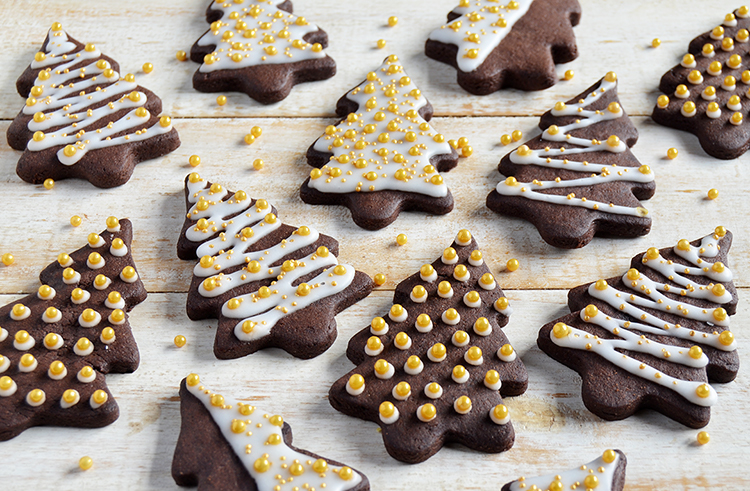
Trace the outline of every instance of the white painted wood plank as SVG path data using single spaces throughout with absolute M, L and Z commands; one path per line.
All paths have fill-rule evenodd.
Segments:
M 408 72 L 432 102 L 438 115 L 517 115 L 540 114 L 556 101 L 583 90 L 607 71 L 614 70 L 621 76 L 623 102 L 632 114 L 650 115 L 661 75 L 679 61 L 692 38 L 720 24 L 725 14 L 741 5 L 733 0 L 683 0 L 678 3 L 622 0 L 580 0 L 583 12 L 580 25 L 575 28 L 580 55 L 577 60 L 558 69 L 561 76 L 568 67 L 576 71 L 576 77 L 544 91 L 528 93 L 512 90 L 481 97 L 469 95 L 457 85 L 455 70 L 447 65 L 427 58 L 424 54 L 424 43 L 431 31 L 444 23 L 446 15 L 458 2 L 454 0 L 413 1 L 379 0 L 375 4 L 369 0 L 294 0 L 295 11 L 328 31 L 330 42 L 329 54 L 337 61 L 338 74 L 331 80 L 297 86 L 289 98 L 275 105 L 262 106 L 241 93 L 228 93 L 229 103 L 223 107 L 215 105 L 216 94 L 203 94 L 192 89 L 192 76 L 198 65 L 191 62 L 180 62 L 175 59 L 176 50 L 188 50 L 208 27 L 203 15 L 208 4 L 206 0 L 163 1 L 135 0 L 111 0 L 98 9 L 77 0 L 58 0 L 41 3 L 4 2 L 0 7 L 0 48 L 4 69 L 0 75 L 0 97 L 5 103 L 0 110 L 0 119 L 13 118 L 24 101 L 15 91 L 15 80 L 29 63 L 53 21 L 60 21 L 73 37 L 83 42 L 92 42 L 120 63 L 124 73 L 133 72 L 140 83 L 152 90 L 164 100 L 165 112 L 177 117 L 276 117 L 331 116 L 338 97 L 362 80 L 367 72 L 379 66 L 383 58 L 392 52 L 400 56 Z M 142 73 L 141 66 L 146 62 L 154 63 L 155 69 L 149 76 Z M 387 17 L 397 15 L 401 20 L 395 28 L 387 28 Z M 649 47 L 654 36 L 663 40 L 658 50 Z M 382 38 L 388 42 L 386 49 L 376 49 L 376 41 Z
M 750 423 L 742 415 L 750 400 L 750 377 L 742 370 L 735 382 L 716 386 L 720 396 L 707 429 L 712 441 L 702 448 L 695 444 L 696 430 L 688 429 L 655 412 L 646 412 L 619 422 L 604 422 L 586 410 L 580 399 L 580 377 L 542 353 L 535 345 L 538 327 L 569 311 L 565 306 L 566 291 L 507 291 L 515 311 L 505 331 L 530 372 L 527 394 L 506 400 L 518 438 L 509 452 L 487 456 L 455 445 L 444 449 L 423 464 L 405 465 L 387 456 L 376 425 L 337 413 L 326 401 L 330 385 L 354 366 L 343 355 L 349 337 L 390 306 L 391 292 L 378 292 L 336 317 L 340 335 L 332 348 L 316 359 L 301 362 L 280 351 L 271 349 L 238 360 L 220 361 L 211 355 L 216 321 L 191 322 L 184 314 L 185 294 L 151 294 L 145 302 L 133 310 L 130 318 L 141 353 L 141 367 L 133 374 L 108 376 L 109 388 L 120 404 L 121 418 L 109 427 L 93 430 L 54 428 L 33 428 L 0 445 L 5 456 L 14 456 L 5 474 L 7 489 L 48 489 L 53 481 L 59 490 L 96 489 L 179 489 L 170 478 L 171 457 L 179 432 L 179 401 L 176 393 L 180 379 L 192 372 L 199 373 L 208 386 L 283 415 L 293 428 L 296 444 L 352 465 L 369 475 L 373 489 L 405 490 L 430 488 L 479 490 L 498 489 L 504 483 L 523 475 L 530 476 L 571 468 L 591 460 L 607 447 L 621 448 L 628 456 L 627 490 L 680 489 L 742 489 L 748 481 L 744 464 L 750 451 L 750 443 L 740 436 L 750 432 Z M 750 322 L 750 306 L 743 302 L 732 321 L 741 351 L 750 344 L 749 330 L 741 328 Z M 85 454 L 94 458 L 94 468 L 84 474 L 77 469 L 77 460 Z M 178 350 L 171 342 L 176 333 L 187 336 L 188 345 Z M 14 300 L 13 296 L 1 295 L 0 305 Z M 30 471 L 43 462 L 43 472 Z

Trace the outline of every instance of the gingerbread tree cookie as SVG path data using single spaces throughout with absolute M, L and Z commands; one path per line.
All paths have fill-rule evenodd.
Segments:
M 534 490 L 559 491 L 582 488 L 586 490 L 607 491 L 622 491 L 624 487 L 627 461 L 623 451 L 608 449 L 597 459 L 574 469 L 538 477 L 528 478 L 522 477 L 515 481 L 505 484 L 500 491 L 530 491 Z
M 304 18 L 292 15 L 292 2 L 288 0 L 229 0 L 210 2 L 205 18 L 211 24 L 210 28 L 192 47 L 190 56 L 193 61 L 202 64 L 193 77 L 194 89 L 204 92 L 239 91 L 264 104 L 271 104 L 282 100 L 288 96 L 293 86 L 299 83 L 326 79 L 335 76 L 336 64 L 323 50 L 328 44 L 327 34 Z
M 514 441 L 514 431 L 502 397 L 522 394 L 527 388 L 527 373 L 501 328 L 507 324 L 512 309 L 485 262 L 475 240 L 467 230 L 460 230 L 455 241 L 437 261 L 423 266 L 418 273 L 399 283 L 394 294 L 394 304 L 385 316 L 376 318 L 350 340 L 346 357 L 359 366 L 334 383 L 328 395 L 331 406 L 346 414 L 375 422 L 381 426 L 386 450 L 396 459 L 410 463 L 422 462 L 432 456 L 446 443 L 457 442 L 475 450 L 494 453 L 509 449 Z
M 649 166 L 641 164 L 629 150 L 636 142 L 639 135 L 620 104 L 617 95 L 617 76 L 610 71 L 605 77 L 567 103 L 559 102 L 540 118 L 539 127 L 544 131 L 540 136 L 528 141 L 502 159 L 497 169 L 506 177 L 487 197 L 487 206 L 498 213 L 525 219 L 534 224 L 545 241 L 559 248 L 579 248 L 589 243 L 596 234 L 632 237 L 645 235 L 650 231 L 651 219 L 639 200 L 649 199 L 655 192 L 654 176 Z
M 335 315 L 368 295 L 374 286 L 370 277 L 349 265 L 339 264 L 337 259 L 338 245 L 336 240 L 306 226 L 297 228 L 282 223 L 266 200 L 249 198 L 244 191 L 230 192 L 219 183 L 210 183 L 193 172 L 186 178 L 185 191 L 188 212 L 178 244 L 178 256 L 183 259 L 198 258 L 187 300 L 187 314 L 192 319 L 219 318 L 214 350 L 216 356 L 222 359 L 237 358 L 268 347 L 278 347 L 299 358 L 312 358 L 327 350 L 336 338 Z
M 577 0 L 512 0 L 506 3 L 493 0 L 462 0 L 448 15 L 448 23 L 433 31 L 426 42 L 425 53 L 429 57 L 457 68 L 459 85 L 467 91 L 476 95 L 486 95 L 504 88 L 515 88 L 523 90 L 540 90 L 553 86 L 558 78 L 555 68 L 555 63 L 567 63 L 577 58 L 578 52 L 573 28 L 580 22 L 581 8 Z
M 417 210 L 435 214 L 446 214 L 453 209 L 453 197 L 439 172 L 446 172 L 458 165 L 458 154 L 428 122 L 434 113 L 432 107 L 401 66 L 397 56 L 391 54 L 378 69 L 368 74 L 365 80 L 338 101 L 336 113 L 344 119 L 334 126 L 329 126 L 324 133 L 309 149 L 307 155 L 308 163 L 315 167 L 300 189 L 302 201 L 312 204 L 339 204 L 348 207 L 356 224 L 368 230 L 381 229 L 393 222 L 402 210 Z
M 348 466 L 292 446 L 292 431 L 281 415 L 268 413 L 251 405 L 214 392 L 202 385 L 198 375 L 190 374 L 180 385 L 181 414 L 182 424 L 172 464 L 172 475 L 177 484 L 183 486 L 198 486 L 198 490 L 225 491 L 294 491 L 298 490 L 353 491 L 366 491 L 370 489 L 367 477 Z
M 542 327 L 537 341 L 540 348 L 553 358 L 578 372 L 583 380 L 582 395 L 585 406 L 603 419 L 619 421 L 642 409 L 653 409 L 689 427 L 699 428 L 709 423 L 710 407 L 717 402 L 717 395 L 708 380 L 725 383 L 735 378 L 740 365 L 733 334 L 729 330 L 729 317 L 736 312 L 737 294 L 732 282 L 733 274 L 725 264 L 732 240 L 732 233 L 718 226 L 714 233 L 692 242 L 680 240 L 675 247 L 662 249 L 651 248 L 633 258 L 631 268 L 624 275 L 580 286 L 570 291 L 568 301 L 572 313 Z
M 750 72 L 747 61 L 742 58 L 747 55 L 746 45 L 750 39 L 750 9 L 746 5 L 727 15 L 722 24 L 692 40 L 681 62 L 662 76 L 659 88 L 665 95 L 659 97 L 651 118 L 659 124 L 692 133 L 698 137 L 700 144 L 709 155 L 721 159 L 734 159 L 745 153 L 750 147 L 750 127 L 745 119 L 750 108 L 747 93 L 750 83 Z
M 40 275 L 41 285 L 38 291 L 0 309 L 0 440 L 9 440 L 31 426 L 103 427 L 114 422 L 119 414 L 118 406 L 107 388 L 104 373 L 132 373 L 139 365 L 139 353 L 129 325 L 127 312 L 146 298 L 146 291 L 138 276 L 130 251 L 132 228 L 130 221 L 109 217 L 107 221 L 107 229 L 100 234 L 90 233 L 87 246 L 69 254 L 59 254 L 58 261 L 47 266 Z
M 18 93 L 27 98 L 24 107 L 7 130 L 8 142 L 13 149 L 24 151 L 18 162 L 16 172 L 25 181 L 39 185 L 48 178 L 56 180 L 71 178 L 86 179 L 97 187 L 108 188 L 121 185 L 128 181 L 137 163 L 164 155 L 178 148 L 181 142 L 169 116 L 159 116 L 162 109 L 161 100 L 153 93 L 137 84 L 132 74 L 121 76 L 116 62 L 103 54 L 92 44 L 83 44 L 68 36 L 59 23 L 54 23 L 45 41 L 29 66 L 17 81 Z

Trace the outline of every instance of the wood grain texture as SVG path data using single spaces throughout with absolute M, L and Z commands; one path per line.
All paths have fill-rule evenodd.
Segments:
M 178 381 L 194 370 L 213 387 L 283 415 L 293 428 L 296 444 L 362 469 L 376 489 L 454 489 L 496 489 L 513 479 L 575 467 L 613 446 L 628 454 L 627 490 L 745 488 L 750 486 L 744 464 L 750 455 L 749 422 L 741 416 L 750 402 L 750 378 L 742 367 L 736 382 L 716 386 L 720 397 L 708 428 L 712 442 L 702 447 L 695 445 L 696 432 L 651 411 L 621 422 L 604 422 L 587 411 L 580 400 L 580 377 L 543 354 L 534 343 L 540 326 L 564 314 L 567 288 L 624 272 L 632 256 L 652 246 L 664 247 L 709 233 L 720 223 L 736 233 L 730 257 L 741 302 L 733 323 L 743 363 L 750 340 L 750 308 L 744 303 L 750 290 L 750 248 L 746 215 L 750 212 L 749 156 L 722 162 L 706 156 L 694 136 L 657 126 L 649 119 L 662 73 L 678 62 L 691 38 L 719 24 L 725 14 L 741 4 L 730 0 L 705 1 L 582 0 L 582 23 L 575 29 L 581 57 L 557 70 L 575 69 L 575 78 L 542 92 L 503 91 L 486 97 L 471 96 L 457 87 L 455 70 L 423 55 L 424 40 L 432 29 L 442 24 L 456 0 L 379 0 L 376 8 L 366 0 L 294 0 L 295 12 L 320 25 L 330 36 L 329 54 L 338 62 L 338 75 L 329 81 L 298 85 L 286 101 L 263 107 L 243 94 L 228 92 L 229 104 L 217 107 L 214 95 L 193 91 L 191 79 L 197 63 L 176 61 L 175 51 L 188 48 L 204 32 L 206 0 L 113 0 L 98 8 L 76 0 L 0 2 L 0 51 L 5 69 L 0 73 L 0 131 L 5 131 L 24 101 L 15 91 L 15 81 L 39 47 L 51 22 L 60 20 L 73 37 L 96 44 L 142 84 L 160 96 L 184 144 L 170 155 L 138 165 L 129 184 L 104 191 L 82 181 L 60 181 L 52 191 L 22 182 L 14 172 L 20 152 L 0 147 L 0 178 L 4 207 L 0 227 L 0 253 L 13 252 L 17 263 L 0 269 L 0 306 L 38 288 L 38 273 L 60 253 L 75 250 L 112 215 L 131 218 L 134 224 L 133 255 L 150 295 L 129 317 L 141 351 L 142 365 L 134 375 L 108 375 L 108 385 L 120 404 L 121 417 L 114 425 L 98 430 L 35 428 L 0 446 L 3 456 L 14 456 L 1 488 L 114 489 L 176 489 L 169 470 L 179 427 Z M 424 463 L 409 467 L 387 456 L 375 425 L 336 413 L 325 398 L 331 383 L 353 367 L 344 355 L 348 338 L 389 307 L 394 285 L 440 255 L 460 228 L 470 228 L 515 311 L 505 332 L 527 366 L 530 383 L 526 395 L 507 399 L 517 436 L 516 445 L 506 453 L 485 456 L 454 445 Z M 184 311 L 193 262 L 177 260 L 175 244 L 184 217 L 183 182 L 192 153 L 204 160 L 196 170 L 208 179 L 273 202 L 285 223 L 314 226 L 341 241 L 340 259 L 369 274 L 386 273 L 386 285 L 337 317 L 339 336 L 331 349 L 317 359 L 302 361 L 272 349 L 239 360 L 219 361 L 212 354 L 216 320 L 190 322 Z M 538 117 L 558 100 L 567 100 L 611 70 L 618 72 L 620 100 L 641 134 L 633 154 L 656 172 L 657 194 L 645 203 L 653 218 L 652 233 L 639 239 L 595 239 L 582 250 L 562 251 L 545 244 L 530 223 L 497 215 L 484 206 L 486 196 L 501 178 L 496 163 L 515 146 L 502 147 L 499 136 L 519 128 L 527 138 L 537 134 Z M 367 232 L 354 225 L 345 207 L 307 206 L 299 198 L 299 187 L 310 171 L 304 151 L 335 119 L 335 101 L 393 51 L 435 107 L 434 127 L 451 139 L 468 135 L 475 154 L 444 176 L 456 199 L 455 211 L 439 217 L 407 212 L 383 231 Z M 256 124 L 265 132 L 251 147 L 242 138 Z M 92 455 L 95 468 L 85 473 L 77 470 L 78 457 Z M 522 267 L 514 273 L 505 272 L 505 261 L 518 257 Z M 179 333 L 188 337 L 188 346 L 177 350 L 171 340 Z M 68 220 L 74 213 L 83 217 L 83 226 L 73 229 Z M 669 147 L 679 148 L 680 156 L 672 162 L 664 157 Z M 404 232 L 410 238 L 405 246 L 395 246 L 395 235 Z M 721 195 L 715 201 L 705 199 L 707 190 L 716 187 Z M 139 67 L 148 60 L 156 67 L 146 76 Z M 251 169 L 255 158 L 266 161 L 262 172 Z M 389 15 L 400 17 L 396 28 L 386 27 Z M 380 37 L 389 43 L 385 50 L 374 49 Z M 652 38 L 661 37 L 662 46 L 650 49 Z

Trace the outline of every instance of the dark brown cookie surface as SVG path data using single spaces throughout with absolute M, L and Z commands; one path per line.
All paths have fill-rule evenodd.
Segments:
M 59 24 L 55 23 L 34 60 L 17 81 L 18 93 L 27 98 L 26 103 L 7 131 L 8 142 L 13 149 L 24 151 L 17 165 L 17 174 L 25 181 L 39 185 L 48 178 L 57 180 L 72 178 L 86 179 L 98 187 L 107 188 L 121 185 L 128 181 L 136 164 L 171 152 L 180 145 L 179 137 L 168 116 L 161 116 L 161 100 L 150 91 L 138 85 L 131 74 L 120 77 L 118 65 L 110 58 L 105 56 L 92 44 L 83 44 L 68 36 Z
M 598 491 L 620 491 L 624 489 L 627 460 L 623 451 L 608 449 L 598 458 L 577 468 L 552 474 L 532 478 L 523 477 L 504 485 L 500 491 L 524 491 L 536 489 L 541 490 L 555 490 L 576 489 L 580 486 L 588 490 L 596 489 Z
M 453 197 L 439 172 L 447 172 L 458 164 L 458 154 L 428 122 L 432 116 L 432 106 L 406 73 L 395 55 L 390 55 L 378 69 L 368 74 L 366 80 L 338 100 L 336 113 L 344 119 L 337 124 L 329 126 L 324 134 L 307 150 L 308 163 L 316 168 L 302 185 L 299 196 L 308 204 L 343 205 L 350 209 L 354 222 L 361 227 L 370 230 L 381 229 L 395 221 L 401 211 L 415 210 L 438 215 L 449 213 L 453 208 Z
M 293 86 L 300 83 L 327 79 L 336 75 L 335 61 L 323 52 L 328 42 L 327 34 L 316 26 L 292 14 L 292 1 L 265 0 L 253 4 L 251 8 L 244 4 L 233 2 L 210 2 L 205 16 L 211 27 L 192 47 L 190 55 L 192 61 L 202 64 L 193 77 L 194 89 L 204 92 L 236 91 L 245 93 L 260 103 L 269 104 L 281 101 L 289 95 Z
M 534 224 L 545 241 L 559 248 L 577 248 L 585 246 L 597 235 L 632 237 L 645 235 L 650 231 L 651 219 L 639 200 L 649 199 L 655 192 L 654 176 L 649 166 L 640 164 L 629 148 L 637 142 L 638 132 L 619 103 L 615 73 L 611 72 L 591 87 L 566 103 L 558 102 L 553 109 L 542 115 L 539 126 L 544 132 L 504 157 L 497 168 L 505 177 L 487 197 L 487 206 L 498 213 L 525 219 Z
M 132 373 L 139 365 L 139 352 L 129 324 L 127 312 L 146 298 L 146 291 L 138 276 L 130 251 L 132 236 L 132 222 L 111 217 L 107 221 L 108 228 L 100 234 L 90 234 L 88 245 L 69 254 L 62 254 L 39 275 L 42 285 L 38 291 L 0 309 L 0 440 L 9 440 L 31 426 L 101 427 L 113 423 L 119 415 L 118 406 L 107 388 L 104 373 Z
M 349 342 L 347 356 L 357 367 L 334 383 L 329 392 L 329 402 L 340 412 L 380 424 L 386 449 L 393 458 L 409 463 L 423 462 L 448 443 L 455 442 L 481 452 L 495 453 L 510 449 L 516 436 L 501 397 L 523 394 L 528 382 L 526 370 L 502 331 L 511 312 L 506 298 L 484 262 L 470 233 L 463 229 L 440 259 L 423 266 L 418 273 L 399 283 L 394 294 L 394 304 L 387 315 L 373 319 L 371 325 L 358 333 Z
M 750 102 L 745 95 L 750 79 L 746 58 L 748 53 L 747 43 L 750 26 L 750 14 L 747 7 L 742 7 L 727 16 L 722 24 L 692 40 L 681 62 L 662 76 L 659 88 L 665 95 L 660 96 L 652 114 L 652 119 L 659 124 L 691 133 L 698 137 L 701 147 L 711 156 L 721 159 L 734 159 L 745 153 L 750 147 L 750 128 L 746 119 L 750 108 Z
M 191 374 L 180 384 L 181 416 L 181 428 L 172 464 L 172 476 L 179 486 L 197 486 L 198 490 L 225 491 L 263 491 L 301 489 L 324 489 L 328 491 L 366 491 L 370 489 L 367 477 L 348 466 L 292 446 L 292 429 L 281 417 L 211 391 L 202 385 L 197 375 Z M 252 431 L 243 431 L 252 425 Z
M 216 356 L 223 359 L 240 357 L 268 347 L 278 347 L 299 358 L 312 358 L 327 350 L 336 338 L 335 315 L 368 295 L 374 286 L 370 277 L 348 265 L 337 264 L 338 241 L 307 226 L 297 228 L 283 224 L 267 201 L 250 199 L 244 191 L 230 192 L 217 183 L 209 183 L 193 172 L 186 179 L 185 189 L 188 212 L 178 244 L 178 256 L 184 259 L 198 257 L 187 301 L 187 312 L 190 319 L 218 318 L 219 322 L 214 349 Z
M 707 425 L 710 415 L 710 406 L 716 403 L 718 397 L 708 381 L 724 383 L 734 379 L 740 366 L 733 335 L 729 330 L 729 316 L 735 314 L 737 301 L 732 272 L 725 266 L 733 235 L 721 226 L 714 233 L 692 242 L 681 239 L 675 247 L 658 250 L 653 248 L 635 257 L 630 269 L 625 275 L 577 287 L 569 292 L 569 307 L 574 312 L 542 327 L 537 341 L 540 348 L 553 358 L 578 372 L 583 379 L 582 398 L 587 408 L 605 420 L 623 419 L 642 409 L 653 409 L 689 427 L 698 428 Z
M 573 28 L 580 22 L 581 8 L 577 0 L 517 0 L 503 4 L 490 0 L 472 0 L 463 2 L 448 14 L 448 23 L 433 31 L 426 42 L 425 53 L 429 57 L 457 68 L 459 85 L 467 91 L 476 95 L 486 95 L 504 88 L 515 88 L 523 90 L 542 90 L 555 84 L 558 78 L 554 64 L 571 62 L 579 55 Z

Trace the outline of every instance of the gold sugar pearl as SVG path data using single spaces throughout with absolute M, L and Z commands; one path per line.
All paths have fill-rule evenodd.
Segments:
M 6 266 L 8 266 L 12 265 L 15 261 L 14 255 L 10 253 L 7 253 L 3 254 L 1 259 L 2 263 Z
M 707 192 L 707 198 L 710 200 L 714 200 L 719 197 L 719 192 L 717 189 L 713 188 Z
M 508 260 L 506 264 L 506 267 L 508 271 L 513 272 L 519 269 L 520 265 L 519 261 L 517 259 L 513 258 L 513 259 Z
M 44 180 L 43 187 L 48 190 L 52 189 L 54 187 L 55 183 L 54 179 L 48 178 Z
M 511 142 L 512 144 L 512 136 L 507 134 L 503 134 L 505 135 L 502 135 L 500 140 L 502 145 L 509 145 Z
M 461 148 L 461 157 L 465 158 L 470 157 L 473 153 L 473 149 L 470 145 L 466 145 L 462 147 Z M 438 177 L 440 176 L 436 176 L 434 177 Z
M 575 72 L 572 70 L 566 70 L 564 74 L 564 80 L 569 81 L 573 79 L 575 75 Z
M 382 39 L 380 39 L 376 42 L 377 48 L 382 49 L 386 47 L 386 40 Z
M 658 38 L 654 38 L 651 43 L 651 45 L 653 48 L 657 48 L 658 47 L 661 45 L 661 40 Z
M 386 277 L 383 273 L 379 273 L 374 276 L 373 280 L 376 286 L 382 286 L 386 281 Z
M 698 433 L 696 438 L 699 445 L 704 445 L 710 442 L 710 437 L 709 433 L 705 431 L 702 431 Z
M 181 335 L 177 335 L 174 339 L 174 343 L 177 348 L 181 348 L 185 346 L 187 341 L 185 336 Z
M 227 102 L 227 98 L 225 95 L 221 95 L 216 98 L 217 105 L 222 106 L 226 104 Z
M 261 159 L 255 159 L 252 164 L 254 169 L 260 171 L 258 170 L 262 170 L 264 167 L 264 161 Z
M 406 244 L 408 239 L 406 234 L 401 233 L 403 234 L 398 234 L 396 241 L 397 245 L 402 246 Z
M 148 74 L 152 72 L 154 68 L 153 64 L 151 63 L 144 63 L 144 65 L 142 67 L 144 73 Z
M 671 160 L 676 159 L 678 155 L 678 149 L 677 149 L 673 147 L 671 148 L 669 148 L 667 152 L 667 158 Z
M 176 53 L 176 59 L 179 61 L 186 61 L 188 57 L 186 52 L 182 50 L 178 50 Z
M 82 223 L 82 219 L 80 216 L 76 215 L 75 215 L 70 218 L 70 223 L 73 227 L 77 227 L 81 225 Z
M 93 465 L 93 460 L 92 458 L 88 456 L 84 456 L 79 459 L 79 464 L 78 462 L 79 467 L 82 471 L 86 471 L 90 469 Z
M 201 160 L 200 156 L 196 155 L 191 155 L 189 158 L 189 165 L 192 167 L 196 167 L 201 164 Z
M 397 25 L 398 23 L 398 17 L 394 16 L 392 16 L 388 18 L 388 26 L 393 27 Z

